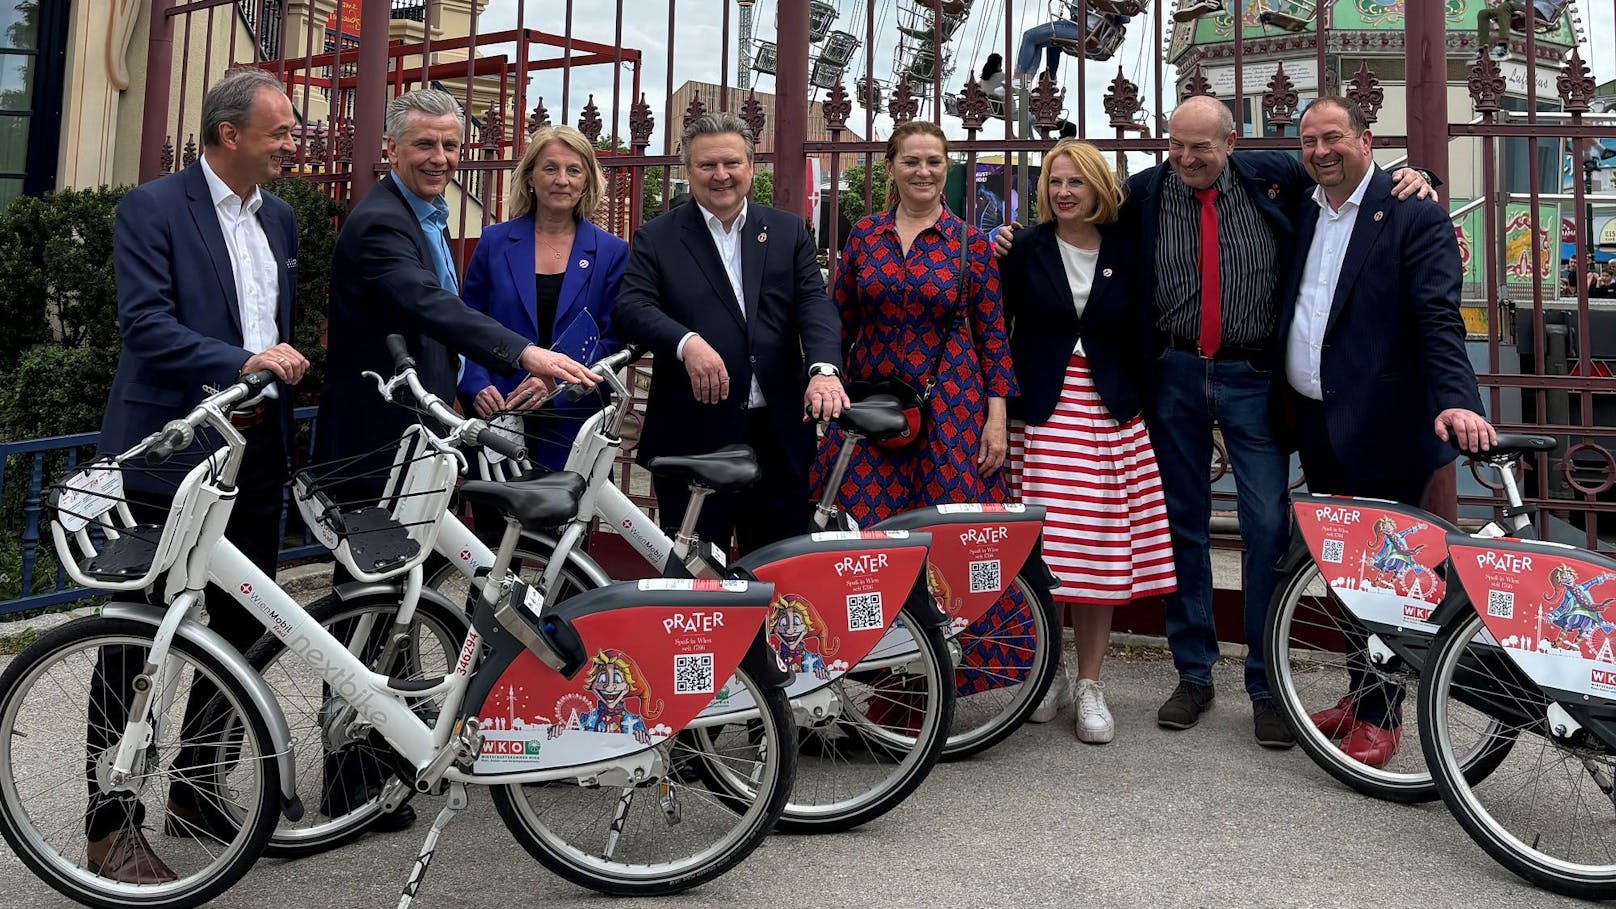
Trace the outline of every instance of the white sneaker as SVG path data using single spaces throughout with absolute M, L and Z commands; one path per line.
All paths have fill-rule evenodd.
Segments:
M 1489 55 L 1493 60 L 1498 61 L 1507 60 L 1510 55 L 1510 49 L 1508 45 L 1499 43 L 1492 46 L 1489 51 Z
M 1080 679 L 1076 686 L 1076 714 L 1074 725 L 1076 735 L 1083 742 L 1098 744 L 1111 742 L 1114 737 L 1114 722 L 1105 701 L 1103 685 L 1096 680 Z
M 1065 672 L 1058 669 L 1055 677 L 1041 702 L 1029 716 L 1028 721 L 1034 723 L 1047 723 L 1053 720 L 1061 710 L 1073 703 L 1073 688 L 1072 681 Z

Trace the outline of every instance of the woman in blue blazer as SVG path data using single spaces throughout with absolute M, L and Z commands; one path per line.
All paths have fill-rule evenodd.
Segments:
M 622 346 L 612 335 L 612 309 L 627 259 L 627 243 L 593 225 L 588 219 L 605 195 L 605 179 L 588 138 L 569 126 L 546 126 L 533 133 L 511 177 L 508 221 L 485 228 L 467 269 L 461 293 L 466 305 L 488 314 L 541 347 L 561 351 L 580 363 L 592 363 Z M 561 400 L 525 417 L 528 444 L 534 463 L 551 470 L 563 467 L 579 423 L 603 405 L 599 393 L 572 404 Z M 542 382 L 522 374 L 499 378 L 469 359 L 459 383 L 459 392 L 479 416 L 530 410 L 543 392 Z
M 1052 597 L 1070 610 L 1077 643 L 1076 682 L 1063 673 L 1031 718 L 1039 723 L 1051 720 L 1063 705 L 1075 701 L 1074 731 L 1082 742 L 1110 742 L 1115 731 L 1099 679 L 1115 606 L 1170 592 L 1176 587 L 1169 530 L 1154 454 L 1140 416 L 1141 388 L 1152 339 L 1148 300 L 1138 292 L 1142 270 L 1149 267 L 1114 228 L 1124 192 L 1102 154 L 1091 144 L 1062 139 L 1043 159 L 1037 194 L 1040 224 L 1017 234 L 1000 267 L 1011 354 L 1022 393 L 1008 404 L 1012 425 L 1012 487 L 1023 501 L 1046 507 L 1043 558 L 1060 582 Z

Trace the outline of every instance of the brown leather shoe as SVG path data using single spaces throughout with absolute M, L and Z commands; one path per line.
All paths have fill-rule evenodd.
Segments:
M 122 883 L 137 884 L 160 884 L 177 880 L 177 874 L 156 854 L 140 829 L 120 829 L 105 837 L 89 843 L 87 853 L 89 869 L 102 877 Z

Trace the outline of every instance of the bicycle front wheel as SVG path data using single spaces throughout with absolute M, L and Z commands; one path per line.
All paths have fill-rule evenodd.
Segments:
M 789 705 L 782 689 L 763 686 L 741 668 L 732 677 L 740 695 L 759 707 L 756 718 L 710 730 L 687 730 L 659 745 L 663 774 L 624 788 L 566 780 L 537 784 L 494 787 L 491 798 L 512 835 L 546 868 L 582 887 L 613 895 L 667 894 L 695 887 L 721 875 L 750 854 L 775 824 L 791 791 L 795 763 Z
M 151 742 L 137 752 L 130 777 L 119 783 L 110 775 L 139 673 L 149 660 L 154 627 L 133 621 L 91 616 L 50 631 L 13 660 L 0 679 L 0 832 L 23 863 L 58 892 L 88 906 L 192 907 L 213 900 L 234 884 L 256 862 L 274 825 L 281 802 L 279 773 L 266 720 L 256 713 L 245 687 L 222 662 L 177 637 L 164 664 L 150 680 Z M 145 840 L 159 861 L 120 865 L 119 855 Z
M 960 658 L 954 672 L 956 696 L 949 733 L 940 758 L 945 761 L 959 760 L 981 752 L 1003 741 L 1020 727 L 1045 695 L 1058 669 L 1061 643 L 1058 611 L 1047 590 L 1018 574 L 992 609 L 951 642 Z
M 395 778 L 391 749 L 370 736 L 355 738 L 336 726 L 347 703 L 331 692 L 322 679 L 276 637 L 265 636 L 247 654 L 248 661 L 273 689 L 292 733 L 300 798 L 308 810 L 299 822 L 283 820 L 274 831 L 265 853 L 276 858 L 302 857 L 326 851 L 357 837 L 381 816 L 383 788 Z M 400 605 L 397 593 L 344 601 L 333 592 L 306 608 L 311 617 L 377 671 L 394 678 L 410 680 L 439 679 L 452 671 L 468 627 L 466 616 L 425 597 L 419 601 L 412 621 L 397 644 L 389 666 L 379 664 Z M 412 699 L 412 708 L 430 723 L 441 705 L 441 696 Z
M 1554 701 L 1521 672 L 1485 630 L 1481 617 L 1469 610 L 1445 626 L 1438 636 L 1418 692 L 1422 736 L 1438 789 L 1455 818 L 1477 844 L 1513 873 L 1545 889 L 1580 899 L 1605 900 L 1616 898 L 1616 846 L 1610 834 L 1616 814 L 1611 795 L 1616 772 L 1616 752 L 1581 729 L 1568 738 L 1550 732 L 1547 713 Z M 1496 771 L 1482 780 L 1467 776 L 1455 749 L 1482 734 L 1494 734 L 1508 754 Z

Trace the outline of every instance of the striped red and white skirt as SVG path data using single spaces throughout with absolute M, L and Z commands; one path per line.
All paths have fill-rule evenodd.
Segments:
M 1050 419 L 1040 426 L 1012 423 L 1009 442 L 1011 498 L 1046 508 L 1042 557 L 1061 583 L 1053 595 L 1057 601 L 1093 605 L 1117 605 L 1174 592 L 1176 585 L 1172 546 L 1157 462 L 1142 420 L 1136 417 L 1123 426 L 1110 416 L 1095 388 L 1084 356 L 1074 353 L 1068 365 L 1060 398 Z

